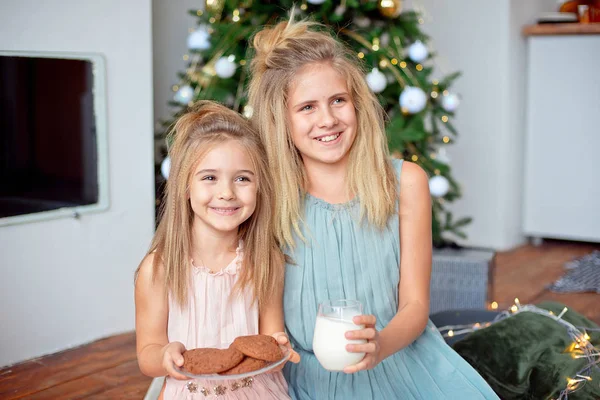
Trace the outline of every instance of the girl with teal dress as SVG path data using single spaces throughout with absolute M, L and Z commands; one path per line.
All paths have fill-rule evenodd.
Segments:
M 498 399 L 493 391 L 474 369 L 447 345 L 428 317 L 431 264 L 431 202 L 426 173 L 415 164 L 392 159 L 387 148 L 382 108 L 368 86 L 354 55 L 317 25 L 306 21 L 294 22 L 294 18 L 257 32 L 253 42 L 255 53 L 251 66 L 249 97 L 253 118 L 267 149 L 267 156 L 275 187 L 275 234 L 289 257 L 286 269 L 284 296 L 285 325 L 292 345 L 301 357 L 299 365 L 288 363 L 284 370 L 292 399 Z M 349 352 L 366 353 L 361 361 L 338 372 L 327 371 L 320 365 L 313 352 L 312 344 L 318 304 L 333 299 L 353 299 L 362 302 L 366 315 L 355 316 L 353 322 L 366 328 L 345 333 L 348 339 L 363 339 L 367 343 L 346 345 Z

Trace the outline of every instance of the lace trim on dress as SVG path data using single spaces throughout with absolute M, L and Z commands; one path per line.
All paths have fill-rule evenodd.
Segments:
M 231 275 L 235 275 L 241 267 L 243 258 L 243 244 L 240 239 L 237 249 L 236 247 L 236 255 L 234 259 L 225 267 L 219 271 L 213 273 L 208 267 L 201 265 L 195 265 L 194 260 L 191 260 L 191 264 L 195 273 L 204 273 L 213 276 L 221 276 L 226 274 Z

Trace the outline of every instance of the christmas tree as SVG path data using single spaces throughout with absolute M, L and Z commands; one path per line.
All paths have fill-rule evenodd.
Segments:
M 451 144 L 457 133 L 451 122 L 459 102 L 458 96 L 450 91 L 451 84 L 460 74 L 454 73 L 437 80 L 432 79 L 434 57 L 428 49 L 428 37 L 419 29 L 424 20 L 417 12 L 401 10 L 402 0 L 305 0 L 295 7 L 298 18 L 308 18 L 322 23 L 356 52 L 356 56 L 364 61 L 368 86 L 376 93 L 388 116 L 387 132 L 390 150 L 394 155 L 419 164 L 430 175 L 430 189 L 433 200 L 433 239 L 436 246 L 447 244 L 450 240 L 449 234 L 464 238 L 461 228 L 470 222 L 470 218 L 454 219 L 446 204 L 460 197 L 460 188 L 452 176 L 444 145 Z M 162 140 L 175 119 L 192 103 L 201 99 L 216 100 L 249 117 L 251 112 L 246 105 L 247 95 L 248 65 L 252 55 L 250 41 L 254 32 L 264 25 L 273 24 L 288 17 L 294 2 L 290 0 L 266 1 L 240 0 L 206 0 L 204 9 L 190 11 L 197 19 L 197 28 L 190 32 L 188 39 L 187 69 L 179 75 L 179 83 L 173 86 L 174 98 L 170 104 L 174 107 L 173 120 L 163 121 L 164 131 L 157 134 Z M 163 171 L 168 170 L 168 157 L 163 163 Z

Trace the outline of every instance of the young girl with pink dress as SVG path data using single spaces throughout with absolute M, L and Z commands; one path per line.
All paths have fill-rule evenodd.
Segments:
M 236 337 L 260 333 L 270 335 L 285 343 L 282 297 L 283 293 L 284 258 L 272 232 L 272 206 L 273 190 L 268 175 L 265 152 L 257 134 L 246 120 L 235 112 L 215 103 L 203 101 L 195 105 L 179 119 L 174 127 L 170 151 L 171 165 L 161 219 L 148 253 L 137 269 L 135 288 L 137 355 L 141 371 L 150 377 L 167 376 L 160 397 L 166 399 L 200 399 L 217 397 L 221 399 L 288 399 L 286 383 L 280 370 L 243 379 L 223 381 L 207 379 L 193 379 L 181 373 L 185 349 L 205 347 L 226 348 Z M 299 356 L 292 352 L 291 360 L 297 363 Z

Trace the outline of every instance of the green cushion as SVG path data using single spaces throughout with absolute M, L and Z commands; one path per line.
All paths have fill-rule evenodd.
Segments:
M 558 396 L 567 385 L 568 378 L 573 376 L 587 364 L 587 359 L 574 359 L 571 353 L 565 351 L 573 342 L 569 336 L 565 327 L 551 318 L 530 312 L 523 312 L 493 324 L 487 328 L 476 331 L 453 345 L 454 349 L 478 371 L 502 399 L 547 399 Z M 600 370 L 595 367 L 590 375 L 593 380 L 569 395 L 568 399 L 600 399 Z M 576 312 L 569 309 L 561 318 L 578 327 L 599 328 L 596 324 Z M 537 306 L 552 311 L 558 316 L 565 306 L 559 303 L 547 302 Z M 587 331 L 593 345 L 600 348 L 600 332 Z

